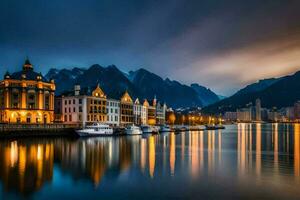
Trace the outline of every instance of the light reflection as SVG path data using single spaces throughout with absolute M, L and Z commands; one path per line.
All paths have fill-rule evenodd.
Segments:
M 170 167 L 171 175 L 174 176 L 175 172 L 175 160 L 176 162 L 175 158 L 176 160 L 175 150 L 176 146 L 175 141 L 175 135 L 174 133 L 170 133 Z
M 177 177 L 170 180 L 175 181 L 180 176 L 195 180 L 203 176 L 217 177 L 218 173 L 223 176 L 227 175 L 226 170 L 237 170 L 238 180 L 246 181 L 252 178 L 260 181 L 269 174 L 276 177 L 281 175 L 282 161 L 292 166 L 292 172 L 299 180 L 300 170 L 300 124 L 294 124 L 294 129 L 283 128 L 284 132 L 290 130 L 291 137 L 286 133 L 281 131 L 280 124 L 272 124 L 265 133 L 261 123 L 256 124 L 238 124 L 237 134 L 228 132 L 224 130 L 199 132 L 195 131 L 179 134 L 171 133 L 164 135 L 149 136 L 148 138 L 136 137 L 101 138 L 81 139 L 77 140 L 57 139 L 4 141 L 0 141 L 0 179 L 6 191 L 17 190 L 24 194 L 32 193 L 38 190 L 47 182 L 52 181 L 54 160 L 60 170 L 66 172 L 75 180 L 88 179 L 95 188 L 99 188 L 108 175 L 112 174 L 118 177 L 123 174 L 134 173 L 135 176 L 141 175 L 145 178 L 155 180 L 162 177 Z M 293 156 L 286 157 L 286 161 L 278 158 L 281 153 L 289 153 L 289 143 Z M 228 152 L 236 152 L 238 156 Z M 269 158 L 274 155 L 274 160 Z

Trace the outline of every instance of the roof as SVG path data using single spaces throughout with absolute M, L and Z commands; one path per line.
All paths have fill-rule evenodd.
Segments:
M 24 70 L 17 72 L 13 73 L 10 77 L 12 79 L 20 80 L 24 78 L 21 76 L 25 75 L 26 78 L 24 79 L 29 80 L 37 80 L 38 75 L 39 76 L 41 77 L 42 81 L 47 82 L 47 79 L 41 75 L 41 73 L 34 72 L 33 70 Z

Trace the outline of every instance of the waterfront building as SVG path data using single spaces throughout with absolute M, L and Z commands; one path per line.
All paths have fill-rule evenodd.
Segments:
M 7 72 L 4 76 L 4 80 L 0 81 L 0 123 L 44 123 L 46 124 L 54 122 L 54 100 L 55 84 L 53 79 L 49 81 L 44 78 L 41 73 L 35 72 L 33 66 L 27 58 L 24 64 L 22 70 L 11 74 Z
M 155 115 L 156 119 L 156 123 L 157 125 L 161 125 L 165 124 L 166 120 L 165 121 L 166 117 L 166 104 L 162 104 L 159 102 L 157 102 L 156 105 L 156 111 L 155 109 L 156 113 Z
M 300 101 L 297 101 L 294 105 L 294 118 L 296 121 L 300 121 Z
M 134 123 L 138 125 L 146 125 L 147 123 L 147 107 L 140 103 L 139 99 L 137 98 L 134 103 L 133 108 L 134 119 Z
M 268 111 L 268 121 L 276 122 L 279 121 L 280 117 L 279 113 L 276 111 L 276 108 L 272 108 L 272 109 Z
M 156 100 L 155 98 L 152 102 L 152 106 L 151 104 L 149 104 L 148 100 L 145 99 L 144 103 L 143 104 L 147 109 L 148 110 L 147 117 L 148 119 L 147 124 L 150 125 L 155 125 L 156 123 Z
M 243 122 L 248 122 L 252 120 L 251 110 L 251 106 L 250 108 L 246 108 L 238 109 L 237 112 L 237 120 Z
M 120 101 L 112 99 L 107 99 L 107 124 L 114 126 L 119 126 L 120 124 Z
M 54 100 L 54 122 L 60 123 L 63 122 L 62 106 L 62 96 L 56 96 Z
M 133 101 L 131 97 L 130 96 L 127 91 L 126 91 L 121 98 L 120 103 L 120 124 L 123 126 L 125 126 L 129 124 L 133 124 L 134 123 L 133 106 Z
M 237 119 L 237 112 L 225 112 L 224 117 L 225 120 L 230 121 L 236 121 Z
M 106 105 L 107 105 L 106 101 L 107 101 L 105 93 L 102 90 L 99 85 L 91 92 L 89 88 L 87 88 L 84 90 L 80 90 L 80 86 L 77 84 L 74 88 L 74 92 L 70 93 L 65 93 L 62 97 L 62 111 L 63 119 L 64 123 L 73 124 L 80 124 L 80 123 L 84 124 L 88 123 L 89 124 L 97 122 L 104 123 L 107 121 Z
M 257 121 L 261 121 L 261 103 L 260 99 L 256 99 L 255 114 L 255 120 Z

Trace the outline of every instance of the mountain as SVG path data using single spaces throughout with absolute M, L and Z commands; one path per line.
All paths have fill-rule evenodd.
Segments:
M 254 90 L 249 90 L 249 86 L 238 92 L 232 96 L 216 103 L 208 106 L 202 109 L 203 112 L 208 113 L 223 113 L 227 111 L 234 111 L 238 108 L 244 107 L 250 102 L 254 103 L 257 98 L 261 99 L 262 106 L 268 108 L 276 107 L 278 108 L 285 107 L 293 105 L 296 101 L 300 100 L 300 71 L 292 75 L 279 78 L 274 81 L 263 89 L 258 89 Z M 264 84 L 263 88 L 266 83 Z
M 172 106 L 178 108 L 176 107 L 198 106 L 202 106 L 202 103 L 197 94 L 191 87 L 184 85 L 176 81 L 172 81 L 168 79 L 164 80 L 159 76 L 144 69 L 140 69 L 138 70 L 129 72 L 129 78 L 136 88 L 139 88 L 141 95 L 145 98 L 152 98 L 155 94 L 159 100 L 166 102 L 172 102 Z
M 120 71 L 117 67 L 113 65 L 106 67 L 96 64 L 87 69 L 82 68 L 64 69 L 59 70 L 53 68 L 49 70 L 45 77 L 48 79 L 54 79 L 56 83 L 56 94 L 58 95 L 66 91 L 73 90 L 74 84 L 79 84 L 83 88 L 90 87 L 92 90 L 98 82 L 104 91 L 109 97 L 118 99 L 126 89 L 134 98 L 138 97 L 141 99 L 147 98 L 148 99 L 153 99 L 155 94 L 159 100 L 167 103 L 167 105 L 175 108 L 182 107 L 202 107 L 204 102 L 210 102 L 214 93 L 205 88 L 204 93 L 200 95 L 191 87 L 169 79 L 163 79 L 159 76 L 144 69 L 140 69 L 135 71 L 131 71 L 127 74 Z M 208 101 L 206 98 L 206 92 L 208 95 Z M 200 88 L 203 86 L 197 86 Z
M 275 83 L 281 79 L 282 78 L 269 78 L 271 79 L 267 79 L 259 80 L 258 82 L 248 85 L 244 88 L 238 91 L 237 94 L 245 94 L 255 92 L 261 91 L 265 89 Z
M 195 84 L 191 84 L 191 88 L 192 88 L 197 92 L 198 96 L 201 101 L 203 106 L 206 106 L 214 103 L 220 100 L 218 96 L 208 88 L 198 85 L 200 84 L 193 83 Z

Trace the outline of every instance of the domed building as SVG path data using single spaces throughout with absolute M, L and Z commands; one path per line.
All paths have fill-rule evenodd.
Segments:
M 4 80 L 0 81 L 0 123 L 52 123 L 54 119 L 54 99 L 55 85 L 54 80 L 47 81 L 41 74 L 34 71 L 33 66 L 27 58 L 21 71 L 11 74 L 7 72 L 4 76 Z

